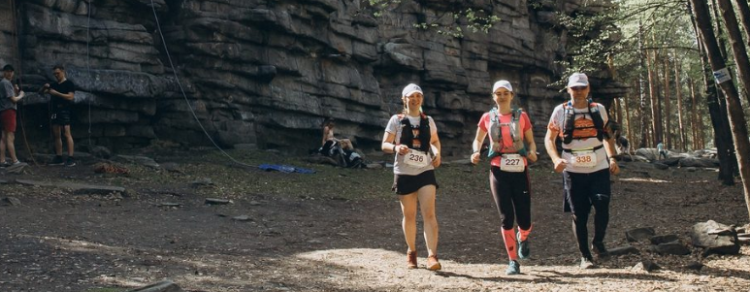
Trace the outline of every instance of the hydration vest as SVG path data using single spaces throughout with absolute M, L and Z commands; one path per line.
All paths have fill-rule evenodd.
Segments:
M 605 126 L 597 105 L 597 104 L 589 99 L 588 112 L 593 122 L 594 126 L 582 127 L 575 128 L 575 115 L 585 115 L 585 113 L 580 113 L 576 114 L 571 101 L 569 101 L 563 104 L 564 114 L 565 116 L 563 132 L 563 144 L 570 144 L 574 138 L 573 135 L 574 130 L 579 130 L 593 128 L 597 131 L 594 136 L 580 137 L 575 137 L 575 139 L 583 139 L 596 137 L 601 142 L 607 133 L 604 129 Z
M 522 133 L 520 121 L 522 110 L 520 109 L 515 109 L 511 111 L 512 117 L 510 123 L 500 123 L 500 115 L 497 108 L 493 108 L 489 113 L 490 119 L 490 124 L 488 129 L 491 144 L 489 148 L 488 158 L 492 158 L 501 155 L 504 153 L 517 153 L 525 156 L 527 155 L 525 145 L 522 138 Z M 507 128 L 512 140 L 512 147 L 514 151 L 509 151 L 503 152 L 503 142 L 502 129 Z
M 411 149 L 414 149 L 429 153 L 430 147 L 431 136 L 431 132 L 428 116 L 420 112 L 420 122 L 419 126 L 413 126 L 409 120 L 409 118 L 402 114 L 398 115 L 400 120 L 401 128 L 401 134 L 400 138 L 399 143 L 405 145 Z M 420 142 L 420 148 L 414 148 L 413 142 L 415 138 L 413 132 L 416 129 L 420 130 L 417 138 Z

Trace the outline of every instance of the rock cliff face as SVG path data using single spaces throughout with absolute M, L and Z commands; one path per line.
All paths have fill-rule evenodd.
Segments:
M 425 91 L 425 112 L 435 117 L 446 154 L 467 154 L 480 116 L 491 107 L 490 90 L 494 79 L 510 79 L 518 94 L 517 99 L 530 114 L 539 141 L 553 107 L 566 97 L 548 84 L 563 78 L 555 61 L 566 58 L 566 31 L 555 27 L 555 12 L 577 13 L 583 0 L 565 0 L 547 6 L 522 0 L 496 1 L 403 0 L 381 11 L 380 17 L 373 17 L 373 8 L 358 0 L 153 0 L 169 53 L 165 50 L 149 0 L 2 0 L 0 30 L 0 62 L 15 64 L 24 89 L 35 92 L 43 83 L 52 81 L 51 68 L 53 64 L 65 64 L 70 79 L 78 86 L 73 131 L 79 145 L 104 145 L 118 150 L 147 145 L 156 141 L 170 141 L 188 146 L 211 145 L 193 116 L 193 111 L 213 139 L 223 147 L 247 142 L 262 148 L 283 148 L 302 151 L 319 146 L 321 120 L 328 116 L 337 120 L 337 135 L 350 138 L 367 151 L 378 148 L 387 118 L 401 110 L 400 90 L 409 82 L 419 83 Z M 414 23 L 454 24 L 453 11 L 468 8 L 490 10 L 501 19 L 486 33 L 465 33 L 461 39 L 442 35 L 435 29 L 417 29 Z M 31 94 L 20 111 L 31 145 L 49 148 L 46 96 Z M 618 92 L 605 74 L 593 77 L 593 94 L 605 100 Z M 179 78 L 174 78 L 170 63 L 175 64 Z

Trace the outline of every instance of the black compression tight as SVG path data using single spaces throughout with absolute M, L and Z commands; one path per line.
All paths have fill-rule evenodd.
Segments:
M 528 174 L 528 168 L 522 172 L 507 172 L 501 171 L 499 167 L 492 166 L 489 177 L 490 183 L 490 188 L 498 211 L 501 217 L 502 225 L 502 229 L 509 230 L 514 227 L 514 220 L 518 220 L 518 227 L 524 230 L 529 230 L 531 226 L 530 193 Z

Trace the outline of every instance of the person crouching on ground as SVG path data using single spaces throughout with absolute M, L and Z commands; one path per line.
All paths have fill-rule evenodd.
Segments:
M 517 260 L 529 257 L 530 253 L 528 238 L 532 226 L 531 221 L 531 210 L 530 189 L 527 158 L 533 162 L 537 160 L 536 147 L 533 137 L 532 126 L 527 114 L 519 109 L 513 109 L 511 105 L 515 95 L 509 81 L 499 80 L 493 86 L 492 98 L 497 107 L 483 114 L 478 124 L 475 140 L 472 145 L 473 152 L 471 156 L 471 162 L 476 165 L 481 159 L 480 150 L 486 136 L 490 132 L 490 164 L 489 181 L 491 193 L 502 222 L 501 233 L 510 262 L 506 271 L 507 275 L 520 274 L 520 265 Z M 518 232 L 514 232 L 514 219 L 518 220 Z M 524 140 L 528 146 L 527 150 L 524 145 Z
M 17 124 L 16 116 L 17 102 L 21 100 L 26 94 L 16 86 L 11 83 L 14 75 L 14 68 L 10 65 L 3 66 L 3 78 L 0 82 L 0 124 L 2 127 L 2 135 L 0 139 L 0 167 L 6 167 L 14 165 L 20 165 L 21 163 L 17 158 L 14 143 Z M 7 149 L 11 162 L 6 161 L 6 148 Z
M 417 230 L 417 206 L 421 205 L 421 214 L 424 221 L 424 235 L 428 251 L 427 268 L 434 271 L 442 269 L 437 256 L 438 234 L 438 226 L 435 210 L 436 190 L 438 186 L 433 170 L 440 165 L 441 161 L 440 151 L 441 147 L 436 126 L 432 117 L 426 115 L 421 111 L 424 95 L 420 87 L 415 84 L 409 84 L 402 90 L 402 99 L 404 106 L 403 113 L 392 116 L 387 124 L 381 147 L 385 153 L 395 153 L 394 174 L 394 182 L 392 189 L 399 197 L 403 215 L 402 226 L 408 248 L 407 253 L 407 268 L 417 268 L 417 250 L 415 245 Z

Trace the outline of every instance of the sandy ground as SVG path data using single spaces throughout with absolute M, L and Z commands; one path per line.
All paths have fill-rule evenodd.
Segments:
M 712 170 L 688 171 L 684 169 L 656 170 L 644 164 L 624 164 L 623 174 L 614 180 L 610 230 L 605 241 L 610 248 L 627 244 L 623 233 L 637 227 L 654 227 L 658 235 L 676 234 L 693 250 L 690 256 L 668 256 L 648 252 L 648 242 L 632 243 L 641 253 L 600 259 L 600 268 L 582 271 L 577 268 L 578 257 L 570 228 L 570 215 L 562 212 L 561 179 L 547 164 L 532 167 L 532 196 L 534 229 L 531 235 L 532 258 L 521 262 L 523 275 L 505 276 L 507 258 L 499 234 L 499 218 L 487 189 L 487 166 L 446 165 L 437 170 L 440 187 L 437 200 L 440 229 L 439 253 L 443 271 L 409 270 L 405 267 L 405 245 L 400 227 L 400 211 L 396 197 L 388 191 L 392 180 L 391 169 L 352 170 L 306 164 L 299 160 L 286 161 L 317 170 L 317 174 L 285 174 L 233 167 L 209 157 L 204 161 L 182 160 L 176 155 L 159 157 L 160 162 L 175 161 L 181 166 L 177 172 L 126 164 L 130 175 L 96 175 L 89 164 L 71 168 L 32 166 L 25 174 L 1 176 L 4 180 L 27 179 L 51 182 L 68 181 L 124 186 L 128 193 L 82 194 L 63 188 L 0 184 L 0 198 L 17 197 L 22 205 L 0 207 L 0 291 L 47 291 L 118 292 L 165 279 L 174 281 L 187 291 L 481 291 L 508 289 L 528 291 L 748 291 L 750 284 L 750 247 L 744 245 L 740 255 L 702 257 L 700 249 L 690 246 L 689 232 L 693 224 L 711 219 L 725 224 L 746 225 L 749 219 L 741 188 L 719 186 Z M 662 268 L 650 273 L 632 268 L 642 260 L 651 260 Z M 232 199 L 231 205 L 205 205 L 205 198 Z M 424 241 L 419 237 L 420 266 L 426 263 Z M 705 265 L 699 270 L 684 268 L 695 261 Z M 201 185 L 192 182 L 209 177 L 212 183 Z M 246 159 L 268 158 L 267 152 Z

